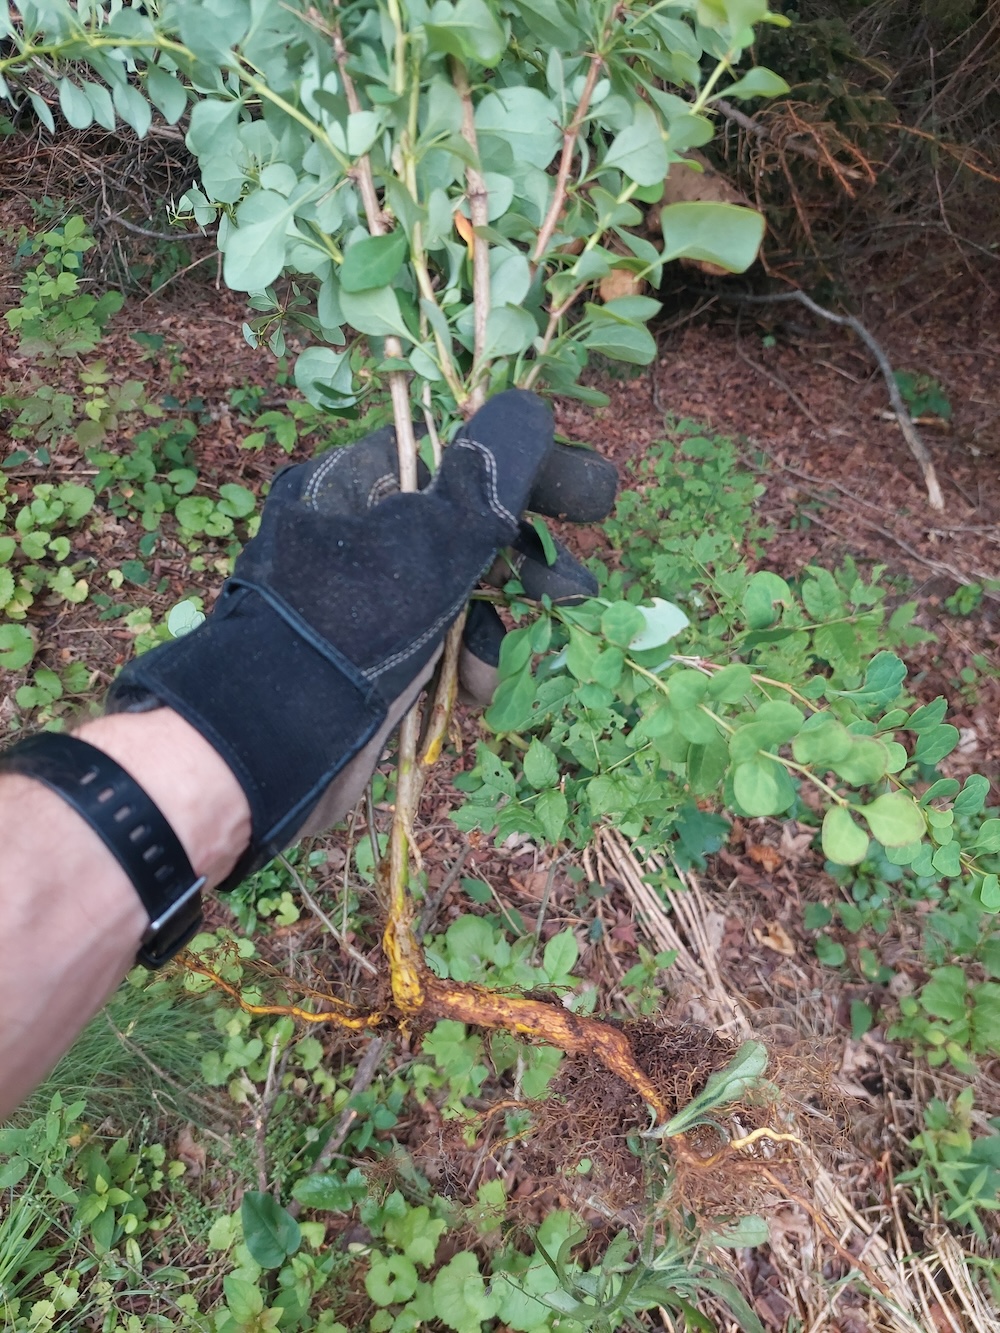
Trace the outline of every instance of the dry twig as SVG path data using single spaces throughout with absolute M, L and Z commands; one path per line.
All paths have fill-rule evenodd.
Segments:
M 820 305 L 800 289 L 789 292 L 757 296 L 747 294 L 726 298 L 754 304 L 773 304 L 796 301 L 818 316 L 840 326 L 849 327 L 862 339 L 873 355 L 883 376 L 896 418 L 908 445 L 922 472 L 931 507 L 942 511 L 945 506 L 932 459 L 920 436 L 902 397 L 891 363 L 884 349 L 863 323 L 853 315 L 840 315 Z

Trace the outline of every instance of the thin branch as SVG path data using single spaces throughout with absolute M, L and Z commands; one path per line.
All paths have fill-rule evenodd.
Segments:
M 378 968 L 348 942 L 309 892 L 297 870 L 283 854 L 279 854 L 278 859 L 292 878 L 298 891 L 310 909 L 334 938 L 340 947 L 360 966 L 372 975 L 378 975 Z
M 840 315 L 818 304 L 802 290 L 760 296 L 746 295 L 735 295 L 725 298 L 755 304 L 772 304 L 796 301 L 817 315 L 837 325 L 851 328 L 870 350 L 884 379 L 891 403 L 901 430 L 908 445 L 922 472 L 931 507 L 941 512 L 945 507 L 933 462 L 905 404 L 890 361 L 884 349 L 871 332 L 854 315 Z
M 399 464 L 401 491 L 417 490 L 417 448 L 409 396 L 409 383 L 404 371 L 390 371 L 388 380 L 393 409 Z M 366 153 L 358 160 L 351 173 L 358 184 L 370 233 L 374 236 L 386 235 L 386 220 L 378 199 L 369 157 Z M 332 36 L 336 61 L 339 69 L 349 112 L 354 113 L 362 109 L 353 80 L 347 69 L 348 55 L 338 26 Z M 396 335 L 390 335 L 385 338 L 385 349 L 388 358 L 403 360 L 402 343 Z
M 441 886 L 425 904 L 415 928 L 415 936 L 420 942 L 432 923 L 448 891 L 460 875 L 472 850 L 470 844 L 465 843 L 443 880 Z
M 468 408 L 470 415 L 485 404 L 486 388 L 484 357 L 486 349 L 486 329 L 491 302 L 489 247 L 485 237 L 476 232 L 488 226 L 488 193 L 484 178 L 478 166 L 466 165 L 466 180 L 472 228 L 474 339 L 474 352 Z M 462 137 L 469 146 L 474 160 L 478 165 L 479 155 L 471 91 L 465 67 L 459 60 L 452 60 L 452 79 L 462 103 Z
M 109 222 L 117 223 L 128 231 L 147 238 L 174 242 L 193 239 L 197 237 L 203 237 L 207 235 L 203 230 L 194 233 L 178 231 L 170 233 L 152 230 L 145 228 L 133 223 L 116 213 L 109 211 L 106 218 L 102 220 L 105 224 Z
M 603 56 L 594 53 L 591 58 L 586 80 L 573 117 L 563 133 L 563 142 L 552 200 L 539 232 L 532 254 L 532 267 L 536 268 L 544 256 L 550 240 L 558 224 L 566 197 L 568 179 L 572 163 L 577 136 L 588 111 L 591 98 L 603 65 Z
M 359 1063 L 350 1091 L 348 1104 L 341 1116 L 337 1126 L 311 1166 L 310 1175 L 324 1172 L 346 1139 L 359 1113 L 349 1103 L 368 1088 L 374 1078 L 385 1043 L 384 1038 L 372 1038 Z M 296 1198 L 288 1206 L 287 1210 L 294 1219 L 300 1215 L 303 1205 Z
M 549 312 L 548 322 L 535 358 L 526 376 L 519 387 L 530 389 L 536 381 L 541 369 L 541 360 L 546 354 L 558 330 L 560 321 L 583 291 L 589 286 L 590 282 L 585 282 L 575 287 L 569 296 L 558 306 Z

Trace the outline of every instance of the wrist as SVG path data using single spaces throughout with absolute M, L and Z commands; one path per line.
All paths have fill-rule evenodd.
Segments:
M 205 876 L 209 888 L 224 880 L 250 842 L 250 809 L 242 789 L 228 765 L 197 730 L 171 709 L 165 707 L 141 713 L 118 713 L 91 720 L 78 728 L 76 734 L 117 761 L 147 793 L 176 833 L 198 877 Z

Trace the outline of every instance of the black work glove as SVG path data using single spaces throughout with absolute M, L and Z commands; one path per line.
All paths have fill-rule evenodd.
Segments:
M 328 826 L 353 805 L 379 759 L 384 743 L 432 673 L 446 633 L 499 549 L 514 544 L 510 565 L 539 596 L 550 577 L 553 597 L 591 594 L 593 577 L 565 553 L 549 568 L 536 533 L 518 517 L 529 507 L 563 515 L 603 517 L 614 498 L 614 467 L 587 450 L 555 450 L 550 411 L 534 394 L 511 390 L 492 399 L 458 434 L 431 483 L 416 493 L 398 494 L 394 435 L 390 429 L 277 474 L 263 511 L 259 534 L 245 547 L 210 616 L 194 631 L 127 664 L 108 695 L 110 712 L 168 705 L 193 725 L 225 759 L 247 796 L 252 816 L 252 843 L 223 888 L 233 885 L 304 834 Z M 475 661 L 494 666 L 503 627 L 477 613 L 468 636 Z

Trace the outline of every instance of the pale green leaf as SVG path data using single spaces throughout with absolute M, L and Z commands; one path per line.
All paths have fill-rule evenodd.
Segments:
M 173 638 L 179 638 L 192 631 L 205 621 L 206 617 L 204 612 L 191 599 L 185 599 L 172 607 L 168 613 L 166 621 L 167 629 Z
M 102 85 L 84 80 L 82 84 L 82 88 L 90 103 L 94 113 L 94 118 L 99 125 L 110 131 L 114 131 L 116 124 L 116 119 L 110 92 Z
M 480 1272 L 477 1257 L 471 1251 L 463 1250 L 438 1272 L 432 1287 L 433 1308 L 437 1318 L 454 1333 L 480 1333 L 483 1322 L 496 1314 L 497 1298 L 486 1289 L 486 1284 Z
M 55 124 L 50 108 L 38 93 L 29 90 L 27 97 L 39 120 L 51 133 L 55 133 Z
M 663 261 L 685 258 L 714 264 L 730 272 L 743 272 L 754 262 L 764 233 L 765 223 L 762 215 L 751 209 L 730 204 L 707 201 L 693 201 L 668 205 L 661 210 L 661 223 L 664 240 Z
M 561 142 L 558 107 L 540 91 L 526 86 L 516 86 L 487 93 L 476 108 L 475 123 L 480 134 L 497 136 L 510 148 L 515 162 L 546 168 L 552 160 Z
M 336 352 L 329 347 L 317 345 L 305 349 L 296 360 L 294 373 L 296 385 L 310 403 L 319 408 L 331 408 L 336 400 L 343 405 L 349 405 L 356 400 L 353 391 L 353 377 L 348 352 Z
M 665 180 L 668 168 L 668 156 L 664 134 L 657 115 L 647 103 L 638 100 L 635 107 L 633 123 L 621 131 L 612 142 L 602 164 L 603 168 L 616 168 L 631 180 L 642 186 L 652 185 Z
M 841 806 L 835 806 L 828 810 L 824 818 L 822 828 L 822 846 L 825 857 L 836 864 L 849 866 L 858 864 L 864 860 L 869 848 L 869 839 L 866 833 L 856 824 L 849 811 Z
M 84 129 L 90 126 L 94 118 L 93 108 L 85 92 L 79 88 L 69 79 L 65 78 L 59 81 L 59 93 L 60 107 L 68 124 L 75 129 Z
M 387 287 L 393 282 L 401 267 L 409 248 L 404 231 L 398 230 L 385 235 L 364 237 L 353 244 L 346 250 L 343 263 L 339 271 L 339 277 L 342 290 L 351 293 L 358 293 L 369 289 Z
M 149 104 L 136 87 L 128 83 L 115 84 L 112 95 L 115 108 L 118 114 L 135 132 L 140 139 L 145 137 L 150 127 L 152 119 L 152 112 Z
M 584 346 L 589 350 L 598 352 L 612 359 L 632 364 L 647 365 L 656 357 L 656 341 L 646 328 L 630 322 L 610 318 L 606 319 L 595 319 L 590 330 L 582 340 Z
M 759 817 L 784 813 L 795 800 L 795 790 L 784 768 L 775 762 L 761 758 L 737 764 L 732 775 L 734 793 L 737 801 L 747 815 Z
M 396 293 L 392 287 L 381 287 L 354 294 L 342 289 L 340 296 L 341 309 L 345 322 L 358 332 L 381 337 L 396 334 L 410 340 L 412 336 L 404 323 Z
M 875 838 L 886 847 L 902 846 L 920 839 L 925 835 L 926 827 L 924 815 L 912 798 L 904 792 L 897 791 L 880 796 L 873 802 L 863 808 L 862 812 Z
M 446 0 L 436 0 L 425 24 L 425 31 L 430 48 L 455 56 L 464 61 L 471 60 L 492 66 L 504 52 L 506 37 L 504 30 L 484 0 L 459 0 L 453 4 Z
M 740 98 L 784 96 L 790 92 L 790 87 L 785 80 L 768 68 L 759 65 L 749 70 L 739 79 L 724 90 L 725 98 Z
M 529 312 L 517 306 L 501 305 L 491 310 L 487 318 L 484 357 L 487 361 L 506 356 L 517 356 L 529 348 L 539 333 L 534 319 Z
M 680 607 L 664 599 L 653 597 L 648 606 L 643 605 L 636 608 L 642 615 L 646 625 L 631 639 L 628 647 L 633 652 L 642 652 L 665 645 L 690 625 L 689 619 Z
M 153 63 L 146 65 L 146 85 L 149 98 L 171 126 L 176 123 L 184 113 L 187 103 L 187 94 L 185 88 L 176 77 Z
M 29 663 L 34 655 L 35 645 L 33 634 L 26 626 L 8 623 L 0 625 L 0 668 L 11 671 L 20 670 Z
M 543 969 L 550 982 L 564 983 L 578 960 L 579 954 L 578 946 L 572 931 L 568 928 L 553 936 L 546 944 L 543 955 Z
M 237 210 L 236 225 L 230 228 L 224 239 L 224 277 L 228 286 L 239 291 L 259 291 L 279 277 L 284 266 L 287 228 L 295 207 L 277 193 L 269 191 L 257 191 L 246 199 Z

